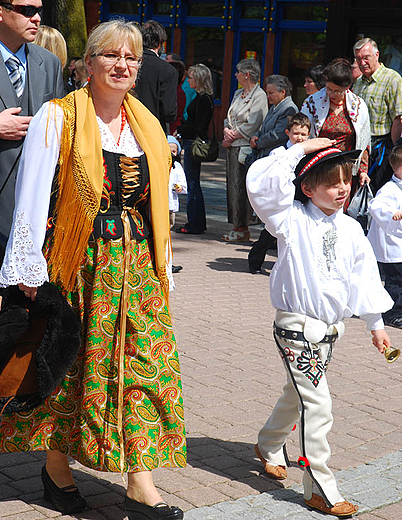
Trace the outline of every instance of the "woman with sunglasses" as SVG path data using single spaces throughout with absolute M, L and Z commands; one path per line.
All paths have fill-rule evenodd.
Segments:
M 82 324 L 82 345 L 76 361 L 62 382 L 42 405 L 25 414 L 4 414 L 0 426 L 0 451 L 47 450 L 47 461 L 41 472 L 46 498 L 63 514 L 77 513 L 86 507 L 86 502 L 75 485 L 67 456 L 94 470 L 129 473 L 125 509 L 129 519 L 182 519 L 183 511 L 164 503 L 153 482 L 151 470 L 160 467 L 183 467 L 186 463 L 186 453 L 179 363 L 168 308 L 171 251 L 169 227 L 168 184 L 171 155 L 166 138 L 158 122 L 142 104 L 128 93 L 135 83 L 142 56 L 142 36 L 134 24 L 114 19 L 95 28 L 88 39 L 85 60 L 91 79 L 89 85 L 59 100 L 47 103 L 32 121 L 25 143 L 18 174 L 15 218 L 0 276 L 0 286 L 18 285 L 28 299 L 35 300 L 38 287 L 48 280 L 57 286 L 77 313 Z M 48 218 L 49 203 L 52 210 Z
M 325 87 L 308 97 L 302 105 L 301 112 L 307 115 L 311 122 L 311 137 L 325 137 L 336 141 L 336 147 L 344 152 L 359 148 L 362 152 L 354 167 L 352 185 L 352 193 L 360 183 L 360 185 L 370 181 L 368 174 L 368 161 L 371 135 L 368 109 L 363 99 L 354 94 L 350 90 L 353 80 L 351 65 L 348 60 L 341 58 L 336 58 L 324 69 Z

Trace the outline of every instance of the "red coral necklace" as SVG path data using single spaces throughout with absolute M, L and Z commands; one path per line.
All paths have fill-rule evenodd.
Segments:
M 123 105 L 121 105 L 121 123 L 119 136 L 117 140 L 117 146 L 119 146 L 120 141 L 122 133 L 127 121 L 127 117 L 125 109 Z

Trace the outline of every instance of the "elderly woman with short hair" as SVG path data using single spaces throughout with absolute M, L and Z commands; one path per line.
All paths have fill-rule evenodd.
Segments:
M 250 235 L 248 229 L 249 220 L 252 214 L 252 210 L 248 200 L 245 181 L 247 168 L 241 158 L 241 154 L 250 150 L 250 140 L 253 135 L 260 127 L 268 110 L 268 106 L 266 96 L 263 90 L 259 85 L 261 70 L 257 61 L 250 59 L 244 59 L 237 64 L 236 77 L 242 88 L 236 91 L 224 122 L 224 134 L 223 147 L 227 148 L 226 174 L 227 178 L 227 200 L 228 222 L 233 224 L 233 229 L 222 237 L 226 242 L 249 241 Z
M 266 116 L 258 133 L 251 138 L 250 147 L 256 150 L 256 158 L 266 157 L 273 149 L 286 144 L 288 138 L 285 132 L 287 126 L 288 116 L 292 116 L 299 110 L 292 99 L 291 95 L 293 88 L 291 83 L 286 76 L 278 75 L 270 75 L 265 80 L 265 89 L 268 102 L 270 107 Z

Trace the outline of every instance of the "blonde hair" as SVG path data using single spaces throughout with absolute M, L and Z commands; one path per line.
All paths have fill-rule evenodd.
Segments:
M 135 22 L 128 22 L 123 19 L 115 19 L 102 23 L 96 26 L 91 32 L 88 38 L 87 44 L 83 60 L 87 63 L 90 57 L 108 50 L 116 50 L 126 43 L 136 57 L 138 58 L 142 57 L 143 51 L 142 35 Z
M 67 47 L 66 42 L 62 34 L 56 29 L 52 27 L 45 25 L 39 25 L 35 39 L 33 43 L 44 48 L 48 50 L 58 57 L 61 63 L 62 69 L 66 66 L 67 60 Z
M 196 87 L 195 88 L 196 92 L 200 94 L 208 94 L 212 96 L 213 92 L 212 77 L 210 69 L 205 65 L 200 63 L 189 67 L 188 73 L 192 73 L 195 83 Z

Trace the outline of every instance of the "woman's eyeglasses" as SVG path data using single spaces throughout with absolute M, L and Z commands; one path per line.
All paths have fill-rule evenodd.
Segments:
M 130 68 L 135 68 L 140 66 L 143 60 L 132 55 L 119 55 L 115 53 L 100 53 L 92 55 L 92 57 L 101 56 L 106 64 L 111 65 L 111 66 L 117 64 L 121 59 L 125 59 L 126 65 Z
M 34 17 L 37 13 L 41 18 L 43 14 L 43 6 L 37 7 L 38 6 L 28 5 L 16 5 L 9 3 L 0 3 L 0 7 L 1 6 L 11 11 L 13 11 L 19 14 L 21 14 L 25 17 L 30 18 Z
M 331 88 L 327 87 L 326 86 L 326 90 L 329 96 L 330 94 L 340 96 L 345 94 L 345 92 L 349 89 L 339 90 L 332 90 Z

